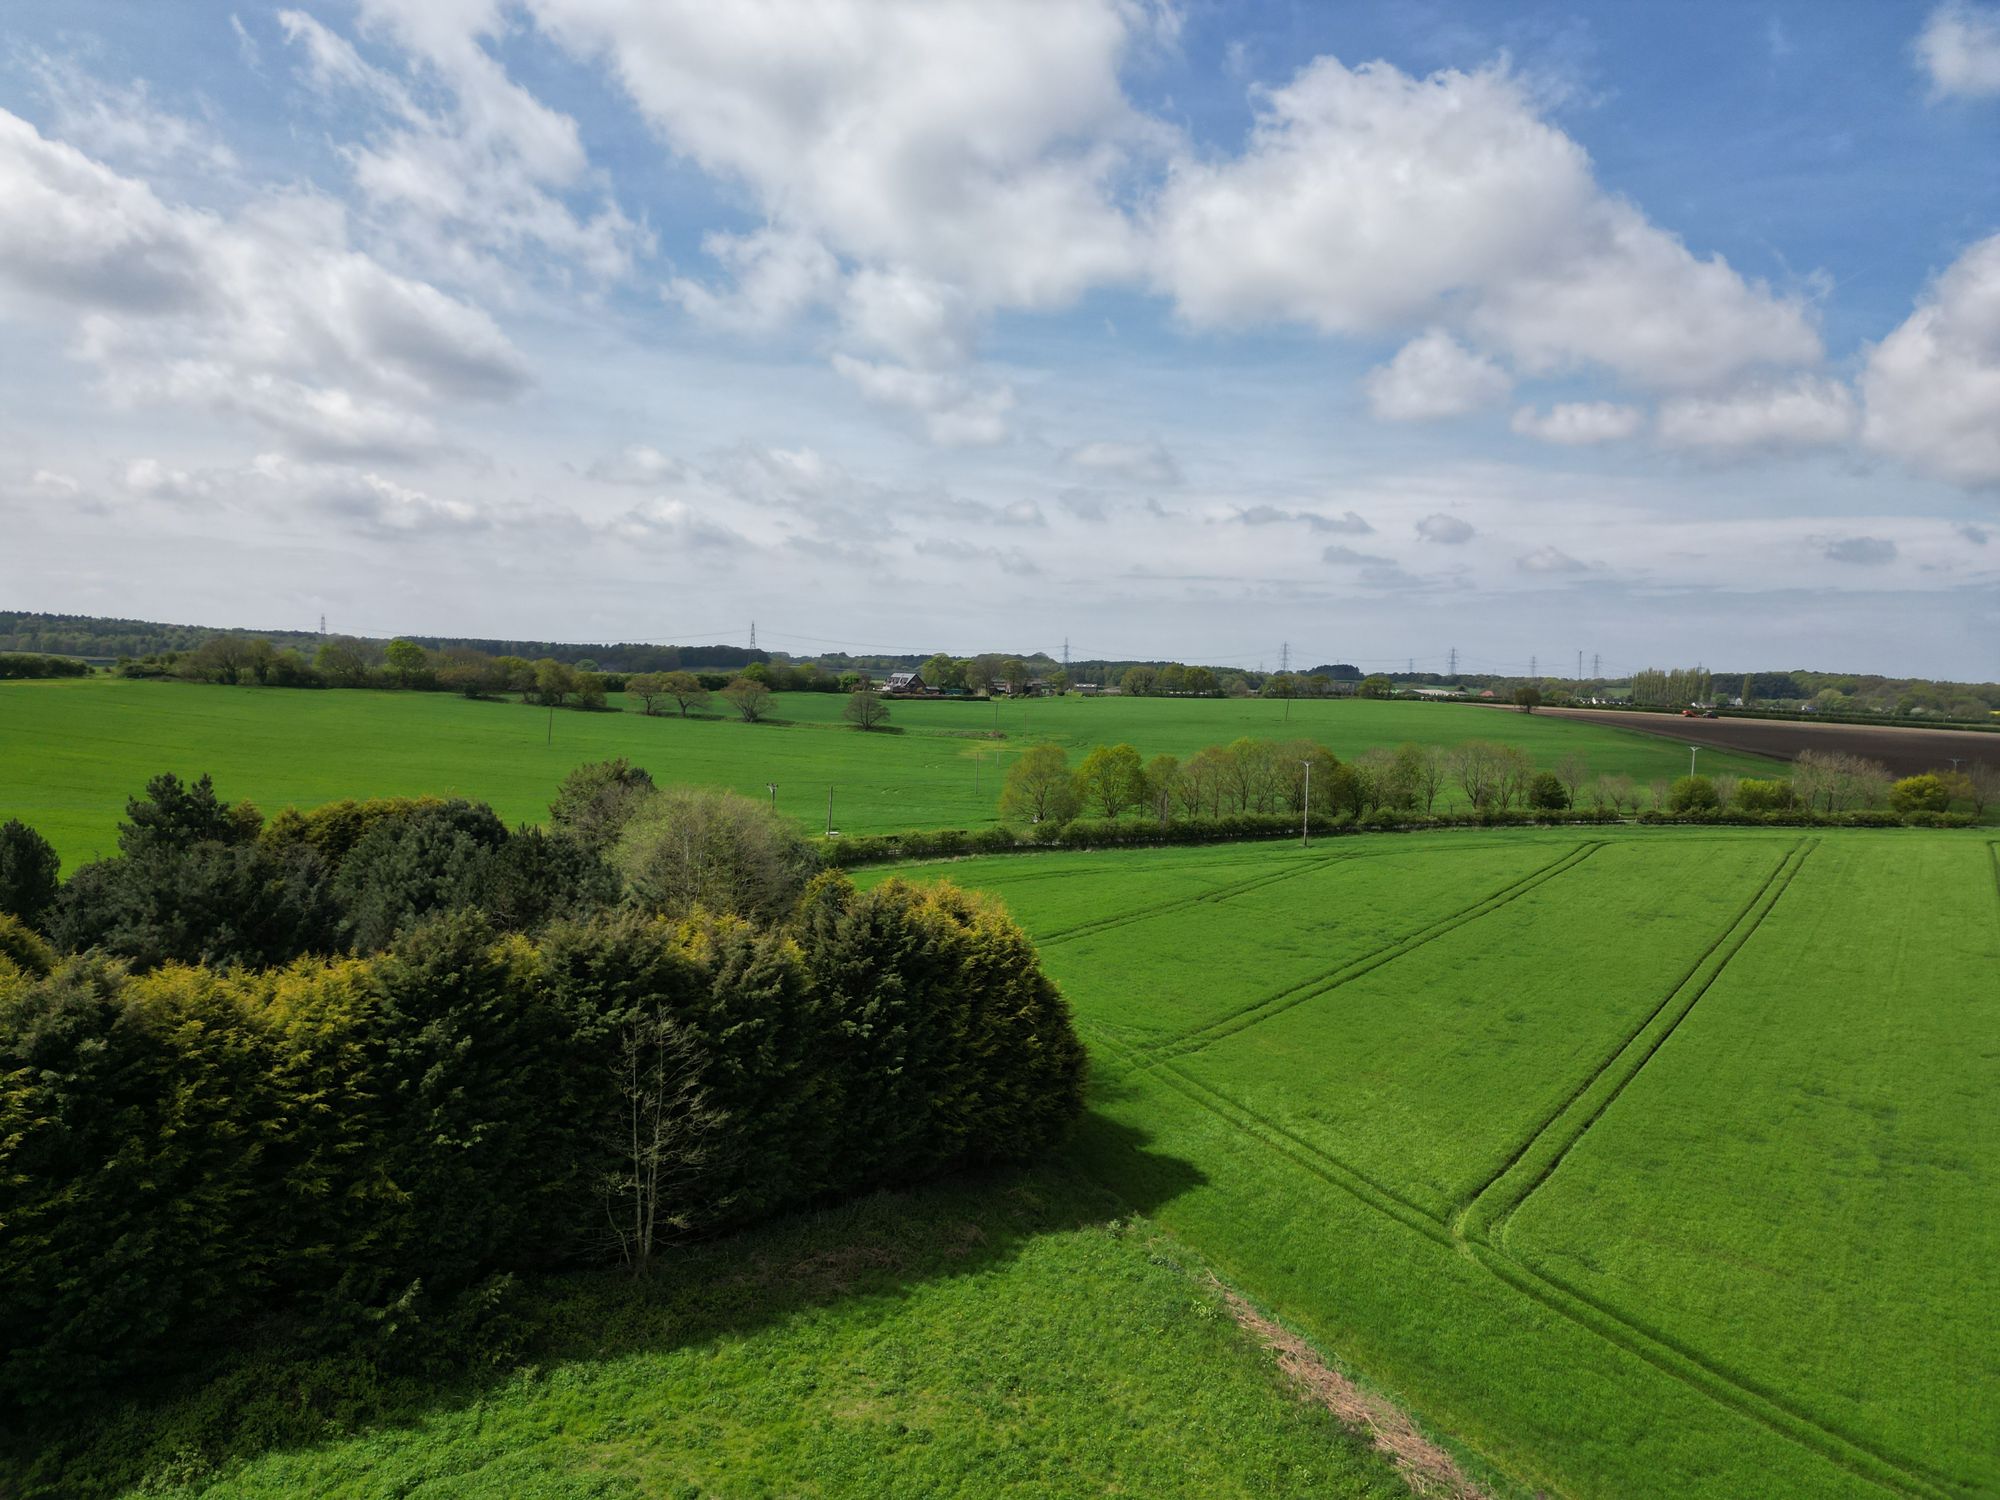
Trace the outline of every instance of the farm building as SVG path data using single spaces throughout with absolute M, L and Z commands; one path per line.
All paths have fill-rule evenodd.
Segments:
M 883 690 L 886 694 L 900 696 L 913 696 L 927 694 L 930 690 L 918 672 L 900 672 L 891 674 L 887 679 Z

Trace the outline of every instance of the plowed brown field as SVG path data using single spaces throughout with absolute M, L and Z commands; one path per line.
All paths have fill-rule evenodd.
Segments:
M 1878 760 L 1899 776 L 1950 769 L 1954 757 L 1964 766 L 1977 761 L 2000 767 L 2000 733 L 1975 731 L 1722 717 L 1717 719 L 1685 718 L 1676 715 L 1610 710 L 1544 708 L 1542 713 L 1617 726 L 1697 745 L 1789 761 L 1805 750 L 1851 753 Z

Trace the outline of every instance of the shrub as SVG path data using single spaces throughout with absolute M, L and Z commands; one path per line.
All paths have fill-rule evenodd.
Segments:
M 648 911 L 680 917 L 700 906 L 714 912 L 773 920 L 789 912 L 818 863 L 814 851 L 794 826 L 761 803 L 728 791 L 673 786 L 650 798 L 629 822 L 614 857 L 632 896 Z
M 1945 781 L 1936 774 L 1926 773 L 1903 778 L 1894 783 L 1888 794 L 1889 806 L 1900 815 L 1920 812 L 1939 813 L 1948 810 L 1951 799 L 1951 790 Z
M 1545 810 L 1564 810 L 1571 805 L 1568 791 L 1562 780 L 1552 772 L 1537 772 L 1530 781 L 1527 791 L 1527 799 L 1529 807 Z
M 614 846 L 630 818 L 656 789 L 650 774 L 622 757 L 579 766 L 565 777 L 550 808 L 550 824 L 595 853 L 604 854 Z
M 1761 813 L 1785 811 L 1796 805 L 1791 781 L 1782 779 L 1744 779 L 1737 784 L 1735 804 L 1744 811 Z
M 53 847 L 39 833 L 15 818 L 0 826 L 0 915 L 12 916 L 29 927 L 39 929 L 56 898 L 59 887 L 60 861 Z
M 1666 805 L 1668 811 L 1676 813 L 1713 810 L 1719 806 L 1719 798 L 1712 780 L 1702 775 L 1683 776 L 1674 782 L 1669 792 Z

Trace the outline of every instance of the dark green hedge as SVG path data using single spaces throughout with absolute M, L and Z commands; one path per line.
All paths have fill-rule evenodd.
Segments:
M 68 1406 L 274 1314 L 331 1338 L 368 1337 L 418 1360 L 450 1358 L 461 1328 L 497 1300 L 512 1272 L 615 1255 L 607 1187 L 627 1170 L 631 1095 L 619 1085 L 637 1039 L 670 1052 L 689 1092 L 674 1117 L 689 1136 L 665 1179 L 662 1222 L 688 1234 L 969 1164 L 1026 1159 L 1052 1144 L 1082 1109 L 1083 1056 L 1066 1007 L 1023 936 L 997 907 L 949 888 L 888 883 L 866 894 L 825 875 L 784 929 L 709 917 L 678 923 L 626 914 L 553 928 L 538 945 L 461 911 L 419 927 L 379 955 L 262 971 L 169 965 L 141 975 L 100 954 L 68 959 L 38 978 L 39 947 L 0 968 L 0 1405 Z

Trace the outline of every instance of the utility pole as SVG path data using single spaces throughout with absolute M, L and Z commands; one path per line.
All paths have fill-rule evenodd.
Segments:
M 778 788 L 778 784 L 774 782 L 767 783 L 767 789 L 770 795 L 770 806 L 772 811 L 775 811 L 775 801 Z
M 1455 684 L 1457 680 L 1457 662 L 1458 652 L 1455 646 L 1449 650 L 1448 676 Z
M 550 700 L 547 727 L 547 735 L 545 741 L 545 745 L 552 745 L 553 721 L 554 701 Z
M 750 622 L 749 650 L 753 651 L 757 650 L 756 631 L 756 625 L 754 619 Z
M 1070 639 L 1066 636 L 1063 643 L 1063 668 L 1066 680 L 1070 670 Z
M 1592 679 L 1595 680 L 1601 677 L 1601 656 L 1597 653 L 1593 653 L 1592 658 Z
M 1301 848 L 1309 847 L 1310 783 L 1312 764 L 1311 760 L 1302 760 L 1301 763 L 1305 770 L 1304 789 L 1301 812 Z
M 1577 679 L 1581 683 L 1583 677 L 1582 664 L 1583 653 L 1580 649 L 1578 652 Z
M 323 612 L 319 617 L 319 635 L 324 637 L 326 633 L 326 617 Z
M 828 794 L 826 821 L 826 835 L 830 837 L 833 832 L 833 816 L 834 786 L 830 783 Z
M 1406 658 L 1406 675 L 1414 677 L 1414 657 Z
M 1532 680 L 1538 680 L 1538 657 L 1531 655 L 1529 677 Z
M 1280 673 L 1289 673 L 1289 659 L 1290 651 L 1288 640 L 1281 645 L 1281 656 Z

